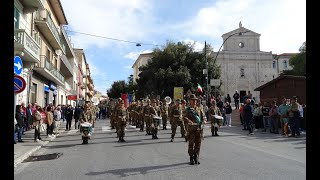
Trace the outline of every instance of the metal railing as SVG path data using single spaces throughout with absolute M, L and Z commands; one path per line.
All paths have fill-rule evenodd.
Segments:
M 39 61 L 40 49 L 40 39 L 35 40 L 35 39 L 30 36 L 30 35 L 26 33 L 25 29 L 15 29 L 14 32 L 14 38 L 16 41 L 18 43 L 24 46 L 24 48 L 37 58 Z
M 41 62 L 41 66 L 42 68 L 46 68 L 48 70 L 56 77 L 60 80 L 60 81 L 65 82 L 65 77 L 61 74 L 59 70 L 57 70 L 55 66 L 50 62 L 46 56 L 42 55 L 40 56 Z
M 50 14 L 52 14 L 46 9 L 44 10 L 38 10 L 36 13 L 36 20 L 46 21 L 46 22 L 48 25 L 54 36 L 59 43 L 62 48 L 62 49 L 65 53 L 66 49 L 66 48 L 63 42 L 62 41 L 58 28 L 56 27 L 52 19 Z
M 66 66 L 73 75 L 73 67 L 70 63 L 66 56 L 65 55 L 61 55 L 63 56 L 60 56 L 60 58 L 62 61 Z

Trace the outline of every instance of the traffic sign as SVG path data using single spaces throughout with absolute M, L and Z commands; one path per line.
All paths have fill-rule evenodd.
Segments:
M 20 75 L 22 73 L 23 65 L 21 58 L 19 56 L 15 56 L 14 59 L 14 73 L 18 75 Z
M 23 77 L 16 75 L 14 75 L 14 93 L 17 94 L 23 91 L 24 91 L 24 90 L 26 87 L 26 82 Z

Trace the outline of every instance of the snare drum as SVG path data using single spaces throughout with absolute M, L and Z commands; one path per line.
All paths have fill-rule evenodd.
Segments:
M 159 125 L 161 120 L 162 120 L 162 118 L 158 116 L 154 116 L 153 119 L 155 125 Z

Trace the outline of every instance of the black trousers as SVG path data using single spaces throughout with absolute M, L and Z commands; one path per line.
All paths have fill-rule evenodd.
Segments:
M 67 119 L 66 127 L 67 131 L 69 129 L 70 130 L 71 129 L 71 125 L 72 119 Z
M 47 124 L 47 136 L 50 135 L 52 135 L 53 131 L 53 122 L 51 125 Z
M 245 125 L 246 123 L 246 127 L 249 131 L 249 133 L 252 133 L 253 131 L 253 118 L 245 118 L 245 123 L 246 121 Z
M 40 137 L 40 130 L 39 132 L 37 128 L 35 128 L 34 139 L 34 140 L 38 139 L 42 139 Z

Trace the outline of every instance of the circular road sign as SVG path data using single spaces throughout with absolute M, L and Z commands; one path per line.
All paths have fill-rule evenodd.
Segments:
M 24 91 L 24 90 L 26 87 L 26 82 L 23 77 L 16 75 L 14 75 L 14 93 L 17 94 L 23 91 Z

